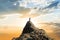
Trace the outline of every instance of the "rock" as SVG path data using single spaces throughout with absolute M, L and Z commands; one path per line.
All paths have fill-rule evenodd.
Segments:
M 15 38 L 12 40 L 53 40 L 49 37 L 48 37 L 45 31 L 46 30 L 36 28 L 32 22 L 30 20 L 29 18 L 29 20 L 26 24 L 26 26 L 25 26 L 21 35 L 22 36 L 17 37 L 19 38 Z

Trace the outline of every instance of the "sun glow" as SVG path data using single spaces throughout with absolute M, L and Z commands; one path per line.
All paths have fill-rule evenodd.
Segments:
M 2 25 L 7 26 L 16 26 L 14 27 L 19 26 L 24 27 L 26 23 L 29 19 L 27 16 L 27 18 L 23 18 L 19 17 L 23 15 L 18 14 L 8 14 L 6 15 L 2 15 L 6 18 L 2 19 L 0 19 L 0 26 L 4 26 Z M 35 23 L 34 18 L 32 18 L 31 20 L 35 25 L 36 23 L 36 21 Z
M 1 21 L 0 25 L 4 25 L 11 26 L 19 26 L 19 24 L 22 24 L 23 25 L 21 21 L 23 20 L 20 18 L 18 18 L 22 15 L 18 14 L 9 14 L 7 15 L 2 15 L 6 17 L 5 18 L 0 20 Z
M 5 34 L 3 35 L 7 34 L 5 35 L 10 34 L 11 34 L 11 37 L 8 37 L 11 39 L 13 36 L 16 37 L 15 35 L 21 35 L 22 31 L 22 30 L 26 24 L 26 23 L 29 19 L 29 16 L 24 18 L 19 17 L 23 15 L 19 14 L 8 14 L 6 15 L 2 15 L 5 17 L 2 19 L 0 19 L 0 26 L 3 28 L 0 28 L 0 33 L 4 33 L 1 35 Z M 42 23 L 41 20 L 37 21 L 39 20 L 34 17 L 33 18 L 32 16 L 31 21 L 35 26 L 36 27 L 40 29 L 42 29 L 40 28 L 44 29 L 47 33 L 53 33 L 53 29 L 54 25 L 42 24 L 40 24 L 40 21 Z M 7 35 L 6 38 L 4 36 L 4 40 L 5 39 L 7 39 Z M 51 34 L 49 35 L 53 36 Z M 7 29 L 7 27 L 8 27 L 8 28 Z M 12 34 L 13 34 L 13 35 L 12 36 Z M 55 35 L 54 34 L 54 36 L 55 36 Z M 2 38 L 3 40 L 3 37 Z

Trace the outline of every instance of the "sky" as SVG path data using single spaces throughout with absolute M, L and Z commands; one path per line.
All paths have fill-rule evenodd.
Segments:
M 6 24 L 6 25 L 11 24 L 11 23 L 14 24 L 14 21 L 12 20 L 19 21 L 22 18 L 22 19 L 27 18 L 27 21 L 29 17 L 33 18 L 32 20 L 36 20 L 37 21 L 40 20 L 40 22 L 53 22 L 53 23 L 60 23 L 60 16 L 59 15 L 60 15 L 60 1 L 59 0 L 0 0 L 0 25 Z M 18 22 L 17 22 L 18 25 Z M 16 20 L 15 19 L 16 19 Z M 37 19 L 37 20 L 36 19 Z M 13 22 L 12 21 L 13 21 Z
M 46 26 L 45 24 L 49 25 L 49 27 L 47 27 L 48 28 L 50 27 L 50 29 L 47 29 L 47 30 L 51 30 L 51 29 L 54 30 L 56 32 L 56 34 L 59 34 L 60 33 L 59 30 L 60 30 L 60 0 L 0 0 L 0 31 L 1 33 L 6 33 L 6 31 L 4 32 L 5 28 L 8 32 L 9 30 L 12 31 L 13 30 L 13 31 L 16 30 L 17 31 L 18 29 L 15 28 L 23 28 L 30 17 L 31 18 L 31 20 L 35 24 L 36 27 L 39 27 L 39 26 Z M 40 27 L 41 28 L 45 29 L 46 27 Z M 8 29 L 6 29 L 7 27 Z M 12 28 L 12 30 L 10 30 Z M 52 25 L 52 26 L 51 26 Z M 9 28 L 10 28 L 10 29 Z M 50 32 L 51 32 L 51 31 Z

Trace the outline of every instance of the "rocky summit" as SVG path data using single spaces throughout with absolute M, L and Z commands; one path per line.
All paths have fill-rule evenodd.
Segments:
M 36 28 L 32 22 L 30 21 L 30 17 L 28 22 L 27 20 L 27 22 L 25 26 L 21 35 L 22 36 L 20 36 L 16 38 L 11 39 L 14 40 L 54 40 L 49 37 L 48 36 L 45 31 L 46 30 Z

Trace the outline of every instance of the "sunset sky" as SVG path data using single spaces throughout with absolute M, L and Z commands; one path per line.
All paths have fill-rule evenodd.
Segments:
M 8 34 L 14 34 L 15 33 L 15 35 L 20 34 L 20 30 L 22 30 L 23 29 L 27 21 L 29 20 L 29 18 L 31 18 L 31 20 L 36 27 L 41 29 L 41 28 L 47 31 L 46 32 L 50 33 L 50 32 L 54 34 L 54 38 L 56 34 L 56 40 L 57 38 L 60 38 L 60 0 L 0 0 L 0 40 L 3 40 L 2 38 L 5 38 L 5 36 L 7 37 L 6 35 L 8 35 Z M 7 38 L 5 39 L 8 40 Z M 5 35 L 5 34 L 7 34 Z M 17 33 L 17 34 L 16 33 Z M 4 34 L 4 35 L 3 34 Z M 4 35 L 5 35 L 5 36 Z M 10 40 L 10 39 L 9 40 Z M 58 40 L 59 40 L 59 39 Z

